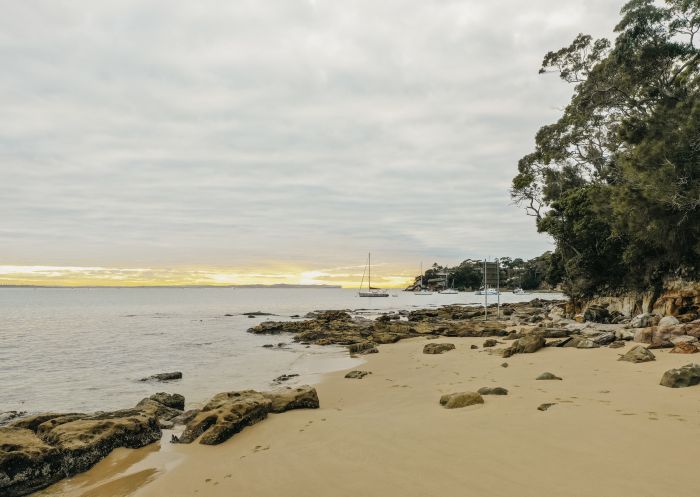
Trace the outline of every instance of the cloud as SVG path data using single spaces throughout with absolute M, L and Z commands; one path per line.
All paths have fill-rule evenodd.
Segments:
M 368 249 L 392 264 L 386 275 L 404 272 L 423 260 L 453 263 L 468 257 L 504 255 L 532 257 L 550 248 L 549 240 L 536 233 L 531 219 L 510 203 L 507 189 L 518 159 L 531 150 L 536 129 L 557 117 L 571 90 L 554 78 L 536 75 L 543 53 L 567 44 L 579 32 L 608 35 L 623 1 L 603 0 L 505 0 L 487 3 L 475 0 L 239 1 L 108 0 L 88 1 L 30 0 L 4 3 L 0 27 L 0 110 L 0 217 L 0 256 L 4 264 L 152 268 L 192 266 L 271 268 L 276 260 L 301 272 L 361 262 Z

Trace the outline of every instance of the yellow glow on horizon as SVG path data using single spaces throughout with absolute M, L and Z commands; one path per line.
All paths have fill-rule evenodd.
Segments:
M 224 286 L 249 285 L 337 285 L 347 288 L 359 288 L 363 270 L 354 266 L 329 269 L 306 269 L 289 265 L 285 269 L 281 264 L 273 269 L 263 270 L 255 270 L 224 268 L 123 268 L 101 267 L 59 266 L 0 266 L 0 286 L 17 285 L 80 287 L 79 286 Z M 391 274 L 373 269 L 372 285 L 384 288 L 403 288 L 413 281 L 413 276 L 410 271 L 392 270 Z

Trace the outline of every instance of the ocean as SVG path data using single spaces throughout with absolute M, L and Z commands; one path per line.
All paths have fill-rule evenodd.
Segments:
M 185 396 L 188 408 L 203 402 L 218 392 L 249 388 L 269 389 L 274 387 L 273 379 L 283 374 L 299 374 L 287 384 L 315 383 L 323 373 L 360 365 L 362 360 L 350 358 L 345 348 L 330 346 L 306 346 L 293 343 L 290 335 L 263 336 L 246 333 L 247 329 L 264 320 L 284 320 L 316 310 L 347 309 L 371 317 L 387 311 L 455 304 L 483 304 L 483 298 L 473 294 L 416 296 L 396 289 L 389 298 L 359 298 L 356 290 L 329 288 L 209 288 L 0 288 L 0 412 L 12 410 L 32 412 L 54 411 L 80 412 L 126 408 L 157 391 L 176 392 Z M 183 379 L 168 383 L 140 382 L 139 378 L 170 371 L 182 371 Z M 501 302 L 527 301 L 534 298 L 555 299 L 563 297 L 552 293 L 517 295 L 501 294 Z M 257 311 L 274 315 L 250 318 L 245 314 Z

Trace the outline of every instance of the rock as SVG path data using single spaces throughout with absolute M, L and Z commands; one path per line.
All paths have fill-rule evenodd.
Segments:
M 580 349 L 584 349 L 599 348 L 600 346 L 599 344 L 592 340 L 586 338 L 582 338 L 576 342 L 576 348 Z
M 698 338 L 693 336 L 685 335 L 680 335 L 682 336 L 673 337 L 669 340 L 673 345 L 677 345 L 680 343 L 696 343 L 698 342 Z
M 655 325 L 658 319 L 655 315 L 648 313 L 642 313 L 644 314 L 639 314 L 633 318 L 630 322 L 630 326 L 633 328 L 644 328 L 649 327 Z
M 183 377 L 182 372 L 176 371 L 177 372 L 161 373 L 157 374 L 147 377 L 140 379 L 140 381 L 161 381 L 161 382 L 177 380 L 181 379 Z
M 536 380 L 562 380 L 562 378 L 555 375 L 549 372 L 544 372 L 537 377 Z
M 668 370 L 663 375 L 660 384 L 670 388 L 680 388 L 692 386 L 700 384 L 700 364 L 688 364 L 680 368 Z
M 661 318 L 657 326 L 661 329 L 667 328 L 673 326 L 680 324 L 679 320 L 676 318 L 672 316 L 666 316 L 662 318 Z
M 478 346 L 474 344 L 473 343 L 470 347 L 470 349 L 474 350 L 479 348 L 478 347 Z
M 299 374 L 295 374 L 293 373 L 291 374 L 284 374 L 277 377 L 273 380 L 274 383 L 278 383 L 278 384 L 283 382 L 288 381 L 291 379 L 299 376 Z
M 499 343 L 497 340 L 493 339 L 486 339 L 482 345 L 483 348 L 487 348 L 494 347 Z
M 12 410 L 14 411 L 4 411 L 0 412 L 0 426 L 3 426 L 15 419 L 27 415 L 26 411 L 18 411 Z
M 182 411 L 184 410 L 185 403 L 185 399 L 182 395 L 175 393 L 176 394 L 171 394 L 163 392 L 159 392 L 150 396 L 149 399 L 153 400 L 169 408 L 170 408 Z
M 640 345 L 634 347 L 627 352 L 618 359 L 620 361 L 625 361 L 635 363 L 639 363 L 652 361 L 656 360 L 654 354 L 646 348 Z
M 613 332 L 605 332 L 592 339 L 594 343 L 600 346 L 608 345 L 616 340 L 616 334 Z
M 368 341 L 352 344 L 348 348 L 350 353 L 372 353 L 368 351 L 373 349 L 378 352 L 374 343 L 375 342 Z
M 635 333 L 631 331 L 622 329 L 619 329 L 614 332 L 616 340 L 621 340 L 630 341 L 634 339 Z
M 506 395 L 508 394 L 508 390 L 504 388 L 500 387 L 483 387 L 478 390 L 479 395 Z
M 356 371 L 351 371 L 346 374 L 344 378 L 353 379 L 361 379 L 370 374 L 373 374 L 370 372 L 366 371 L 354 370 Z
M 625 342 L 623 341 L 615 341 L 609 345 L 609 348 L 614 348 L 612 349 L 624 347 L 625 346 Z
M 600 323 L 610 323 L 610 313 L 607 308 L 602 305 L 593 304 L 588 306 L 583 315 L 585 321 Z
M 678 342 L 674 347 L 669 353 L 687 354 L 691 354 L 698 353 L 700 350 L 695 343 L 689 342 Z
M 502 362 L 500 366 L 504 368 L 506 368 L 510 365 L 506 362 Z
M 551 407 L 557 404 L 555 403 L 543 403 L 538 406 L 537 409 L 541 411 L 545 411 L 549 409 Z
M 518 353 L 532 353 L 544 347 L 546 343 L 545 339 L 540 335 L 536 335 L 527 335 L 518 339 L 509 347 L 503 350 L 503 357 L 506 358 Z
M 270 392 L 259 392 L 252 390 L 226 392 L 215 395 L 187 425 L 181 436 L 177 439 L 177 443 L 190 443 L 200 437 L 199 444 L 214 445 L 225 441 L 246 427 L 265 419 L 270 412 L 279 413 L 292 409 L 307 408 L 319 408 L 319 402 L 315 389 L 309 386 L 303 386 L 293 389 L 289 388 Z
M 24 495 L 45 487 L 61 479 L 87 470 L 117 447 L 138 448 L 159 440 L 162 434 L 155 413 L 148 410 L 128 409 L 119 411 L 90 414 L 44 414 L 18 420 L 0 429 L 0 495 L 9 497 Z
M 274 345 L 272 344 L 265 344 L 261 346 L 264 348 L 274 348 Z
M 186 425 L 199 413 L 199 409 L 192 409 L 186 411 L 175 417 L 169 420 L 174 425 Z
M 423 354 L 441 354 L 448 351 L 455 349 L 455 345 L 451 343 L 431 343 L 425 345 L 423 349 Z
M 578 323 L 583 323 L 585 322 L 585 318 L 583 314 L 577 314 L 574 316 L 574 320 Z
M 457 393 L 448 394 L 441 396 L 439 403 L 447 409 L 459 408 L 484 403 L 482 396 L 479 393 L 473 392 L 461 392 Z

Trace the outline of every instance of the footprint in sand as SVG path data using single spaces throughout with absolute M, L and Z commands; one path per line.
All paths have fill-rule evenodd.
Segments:
M 204 483 L 209 483 L 211 480 L 211 478 L 208 478 L 204 480 L 206 482 Z
M 228 474 L 223 478 L 231 478 L 232 476 L 232 474 Z

